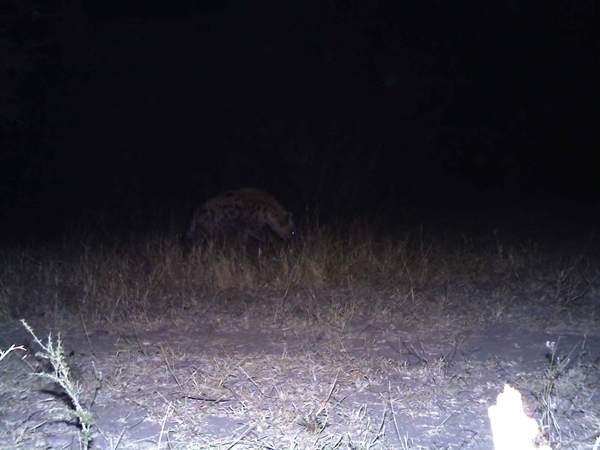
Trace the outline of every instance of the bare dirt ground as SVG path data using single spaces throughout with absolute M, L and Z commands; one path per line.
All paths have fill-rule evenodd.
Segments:
M 493 449 L 488 410 L 507 383 L 521 392 L 526 413 L 537 421 L 541 430 L 535 445 L 550 444 L 553 449 L 596 449 L 600 441 L 600 259 L 593 235 L 579 233 L 575 245 L 550 233 L 545 246 L 528 239 L 505 238 L 495 230 L 481 239 L 458 233 L 456 239 L 430 237 L 418 232 L 392 240 L 375 240 L 368 230 L 342 235 L 316 229 L 307 235 L 297 247 L 252 255 L 219 252 L 182 259 L 177 244 L 159 239 L 108 246 L 103 243 L 3 251 L 0 260 L 0 305 L 10 312 L 0 324 L 0 350 L 22 344 L 28 351 L 13 351 L 0 361 L 0 449 L 83 449 L 78 421 L 72 416 L 73 402 L 57 384 L 35 374 L 53 372 L 47 360 L 35 356 L 40 348 L 18 319 L 24 317 L 42 342 L 62 340 L 65 358 L 81 405 L 91 413 L 94 437 L 88 448 L 108 450 L 145 449 Z
M 40 320 L 30 323 L 42 341 L 60 332 L 71 373 L 81 389 L 81 401 L 93 411 L 96 436 L 90 448 L 107 449 L 224 449 L 378 449 L 388 448 L 443 449 L 493 449 L 487 410 L 507 382 L 522 392 L 527 412 L 543 425 L 543 415 L 557 422 L 562 448 L 592 448 L 598 435 L 600 412 L 600 336 L 597 316 L 570 323 L 564 316 L 531 317 L 544 313 L 542 308 L 521 305 L 505 309 L 491 302 L 487 320 L 465 311 L 445 311 L 443 302 L 433 302 L 417 316 L 411 311 L 366 313 L 358 310 L 347 323 L 324 324 L 299 309 L 296 319 L 285 322 L 253 319 L 243 311 L 258 304 L 275 309 L 280 300 L 256 296 L 232 299 L 225 295 L 211 300 L 229 314 L 191 313 L 176 320 L 131 323 L 109 328 L 80 323 L 44 325 Z M 39 350 L 19 321 L 8 321 L 2 325 L 2 346 L 26 344 L 30 352 L 12 352 L 0 366 L 2 448 L 79 449 L 78 428 L 66 412 L 67 401 L 55 385 L 31 374 L 44 369 L 33 353 Z M 347 308 L 344 292 L 335 292 L 322 304 L 328 307 Z M 392 295 L 383 303 L 363 294 L 366 304 L 404 303 Z M 300 293 L 290 293 L 286 303 L 305 305 Z M 556 402 L 544 410 L 538 405 L 545 400 Z M 543 396 L 550 383 L 556 390 L 555 394 Z M 555 429 L 543 431 L 540 440 L 548 437 Z M 554 358 L 548 343 L 556 343 Z M 563 317 L 552 324 L 547 317 Z

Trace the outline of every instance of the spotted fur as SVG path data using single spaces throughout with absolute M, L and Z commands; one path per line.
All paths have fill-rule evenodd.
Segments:
M 245 188 L 237 190 L 227 191 L 207 201 L 196 210 L 184 237 L 190 242 L 206 240 L 212 237 L 223 238 L 235 237 L 245 244 L 250 238 L 262 242 L 272 233 L 287 241 L 295 234 L 292 217 L 274 197 L 262 190 L 250 188 Z

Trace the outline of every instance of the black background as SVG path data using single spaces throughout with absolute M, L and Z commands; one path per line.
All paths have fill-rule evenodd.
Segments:
M 154 223 L 175 230 L 199 203 L 223 190 L 247 186 L 267 189 L 298 216 L 312 210 L 327 215 L 375 213 L 400 221 L 404 213 L 485 215 L 497 207 L 518 215 L 537 212 L 596 226 L 599 195 L 599 58 L 598 11 L 593 1 L 518 1 L 458 2 L 434 1 L 249 1 L 70 0 L 45 2 L 43 7 L 23 1 L 4 6 L 0 48 L 5 60 L 0 81 L 1 197 L 3 237 L 58 235 L 76 221 L 104 222 L 116 230 Z

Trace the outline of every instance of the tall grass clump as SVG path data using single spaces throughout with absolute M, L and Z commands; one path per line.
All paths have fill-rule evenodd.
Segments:
M 585 273 L 572 267 L 582 267 L 584 259 L 566 268 L 549 266 L 549 259 L 537 245 L 529 241 L 514 243 L 504 241 L 498 232 L 490 232 L 485 239 L 463 236 L 451 237 L 429 233 L 419 229 L 391 234 L 377 233 L 368 223 L 356 222 L 343 227 L 317 225 L 306 227 L 294 243 L 249 241 L 245 246 L 212 241 L 198 244 L 185 253 L 178 236 L 162 234 L 131 235 L 126 237 L 82 233 L 71 236 L 58 244 L 7 248 L 0 250 L 0 313 L 5 316 L 48 315 L 68 317 L 73 314 L 110 322 L 176 315 L 198 308 L 205 311 L 207 299 L 239 295 L 272 296 L 285 300 L 293 292 L 304 298 L 325 297 L 327 292 L 369 292 L 381 298 L 394 298 L 395 307 L 407 302 L 458 313 L 471 311 L 473 302 L 487 302 L 486 308 L 495 308 L 495 315 L 502 314 L 508 289 L 525 287 L 561 297 L 556 303 L 562 308 L 583 303 L 599 275 L 589 268 Z

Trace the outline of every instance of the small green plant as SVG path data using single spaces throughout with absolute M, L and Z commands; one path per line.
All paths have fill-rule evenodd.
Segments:
M 85 449 L 89 449 L 93 438 L 93 416 L 91 412 L 82 406 L 79 397 L 81 392 L 78 386 L 71 381 L 69 367 L 66 362 L 61 339 L 59 334 L 55 345 L 53 341 L 50 333 L 46 345 L 36 336 L 32 328 L 22 319 L 21 321 L 23 325 L 32 336 L 36 343 L 42 348 L 41 352 L 36 353 L 36 356 L 49 361 L 52 368 L 52 372 L 47 372 L 37 373 L 36 375 L 50 380 L 60 386 L 68 397 L 70 402 L 68 413 L 77 419 L 80 429 L 81 446 Z

